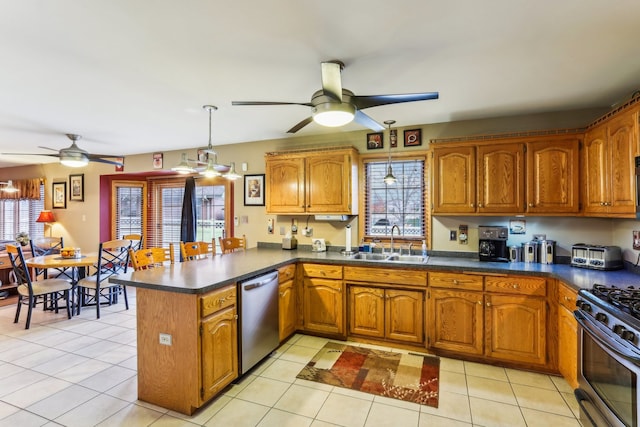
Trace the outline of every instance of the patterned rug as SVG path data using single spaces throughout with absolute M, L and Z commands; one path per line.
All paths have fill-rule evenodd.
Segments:
M 298 378 L 383 396 L 417 403 L 434 407 L 438 407 L 439 358 L 435 356 L 425 356 L 414 354 L 398 353 L 351 346 L 333 342 L 328 342 L 301 371 L 297 376 Z

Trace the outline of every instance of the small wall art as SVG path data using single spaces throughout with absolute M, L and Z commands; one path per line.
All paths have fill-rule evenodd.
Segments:
M 66 182 L 52 182 L 52 207 L 56 209 L 66 209 Z
M 244 175 L 244 206 L 265 206 L 265 174 L 257 174 L 255 175 Z
M 115 165 L 115 171 L 118 172 L 123 172 L 124 170 L 124 159 L 123 157 L 119 157 L 115 159 L 115 160 L 121 164 L 119 165 Z
M 69 190 L 70 188 L 69 200 L 74 201 L 84 201 L 84 174 L 76 174 L 72 175 L 69 175 Z
M 368 133 L 367 136 L 367 148 L 370 149 L 382 149 L 383 147 L 383 133 L 379 132 L 381 133 Z
M 156 169 L 162 169 L 163 167 L 163 153 L 154 153 L 153 156 L 153 168 Z
M 414 129 L 410 130 L 405 130 L 404 133 L 404 145 L 405 147 L 412 146 L 419 146 L 422 144 L 421 137 L 421 129 Z

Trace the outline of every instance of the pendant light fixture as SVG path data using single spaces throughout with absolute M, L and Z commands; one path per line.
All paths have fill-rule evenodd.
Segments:
M 388 169 L 387 174 L 384 178 L 385 185 L 391 185 L 395 184 L 397 180 L 393 174 L 391 163 L 391 137 L 390 133 L 391 127 L 395 122 L 395 120 L 387 120 L 383 123 L 388 126 L 389 134 L 389 146 Z
M 188 163 L 187 154 L 182 152 L 181 157 L 181 162 L 177 165 L 176 166 L 171 168 L 171 170 L 177 172 L 181 174 L 187 174 L 196 172 L 196 170 Z
M 235 167 L 235 162 L 231 162 L 230 165 L 228 172 L 223 175 L 223 177 L 230 180 L 234 180 L 238 179 L 242 176 L 236 172 Z

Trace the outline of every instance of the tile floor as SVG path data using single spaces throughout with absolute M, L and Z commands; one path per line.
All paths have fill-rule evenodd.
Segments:
M 24 330 L 25 311 L 19 324 L 13 324 L 15 305 L 0 308 L 0 426 L 209 426 L 312 427 L 437 426 L 449 427 L 476 426 L 581 426 L 576 417 L 578 410 L 571 389 L 562 378 L 442 358 L 439 409 L 296 379 L 296 375 L 327 341 L 316 337 L 295 335 L 251 373 L 194 415 L 190 417 L 137 400 L 135 289 L 129 289 L 131 308 L 126 312 L 123 303 L 104 309 L 100 320 L 95 320 L 95 309 L 85 309 L 80 316 L 68 320 L 65 315 L 35 310 L 30 331 Z

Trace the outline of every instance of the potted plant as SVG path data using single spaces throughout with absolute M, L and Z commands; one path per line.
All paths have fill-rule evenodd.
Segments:
M 26 232 L 19 232 L 16 236 L 15 240 L 22 246 L 25 246 L 29 244 L 30 238 L 28 233 Z

